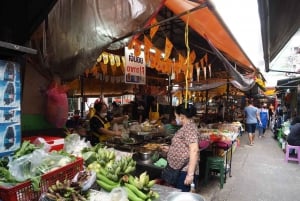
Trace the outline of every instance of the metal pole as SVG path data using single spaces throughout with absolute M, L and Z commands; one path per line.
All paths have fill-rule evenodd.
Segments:
M 208 97 L 208 90 L 206 90 L 206 106 L 205 111 L 206 117 L 208 114 L 208 106 L 209 102 Z
M 85 103 L 84 90 L 84 78 L 81 74 L 80 78 L 80 82 L 81 98 L 81 105 L 80 110 L 81 112 L 80 115 L 82 119 L 84 115 L 84 109 L 85 105 L 84 101 Z

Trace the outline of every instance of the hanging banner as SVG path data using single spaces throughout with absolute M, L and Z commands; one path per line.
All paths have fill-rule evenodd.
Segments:
M 138 84 L 146 84 L 146 68 L 144 52 L 142 50 L 139 56 L 135 56 L 134 54 L 134 50 L 132 49 L 128 49 L 126 46 L 125 48 L 125 83 Z

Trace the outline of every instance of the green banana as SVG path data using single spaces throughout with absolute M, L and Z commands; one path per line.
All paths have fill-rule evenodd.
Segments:
M 148 173 L 144 172 L 140 174 L 139 177 L 139 181 L 142 187 L 146 184 L 146 178 L 147 174 Z M 148 179 L 149 181 L 149 178 Z
M 126 168 L 127 170 L 128 164 L 128 160 L 126 158 L 123 163 L 124 163 L 123 166 L 123 172 L 125 172 Z
M 156 182 L 156 180 L 150 180 L 146 186 L 149 188 L 151 188 Z
M 123 166 L 122 168 L 123 164 L 122 166 L 122 159 L 121 159 L 117 161 L 118 167 L 120 167 L 121 171 L 122 171 Z
M 110 192 L 115 188 L 120 186 L 120 184 L 115 185 L 111 185 L 107 183 L 105 183 L 105 182 L 100 180 L 96 180 L 97 184 L 106 191 Z
M 104 157 L 104 153 L 102 148 L 98 149 L 98 155 L 100 159 L 103 159 Z
M 100 168 L 99 170 L 99 174 L 101 174 L 105 176 L 109 173 L 103 168 Z
M 113 173 L 108 173 L 107 175 L 107 179 L 108 178 L 116 182 L 120 180 L 119 179 L 118 175 L 117 175 Z
M 129 175 L 128 179 L 128 183 L 134 185 L 135 185 L 135 180 L 133 176 L 131 175 Z
M 135 169 L 136 168 L 132 166 L 128 166 L 124 171 L 125 174 L 128 174 L 134 171 Z
M 153 193 L 151 197 L 155 198 L 153 199 L 158 199 L 160 197 L 158 193 L 154 191 L 153 192 Z
M 148 173 L 145 177 L 144 181 L 144 185 L 142 186 L 147 186 L 149 182 L 150 179 Z
M 120 166 L 119 168 L 118 166 L 115 170 L 115 174 L 118 175 L 119 175 L 119 174 L 121 170 Z
M 147 195 L 149 198 L 158 199 L 160 197 L 158 193 L 152 190 L 151 189 Z
M 144 201 L 144 199 L 139 198 L 132 190 L 125 186 L 125 189 L 127 193 L 128 197 L 130 201 Z
M 115 152 L 114 151 L 110 151 L 109 158 L 111 160 L 113 160 L 115 157 Z
M 101 174 L 97 174 L 97 179 L 106 183 L 110 185 L 113 185 L 114 186 L 118 184 L 118 182 L 113 181 L 107 177 Z
M 142 189 L 143 187 L 138 177 L 135 177 L 134 180 L 134 184 L 132 184 L 138 188 L 138 189 Z
M 128 183 L 123 184 L 138 196 L 138 197 L 144 200 L 147 199 L 147 195 L 141 191 L 135 186 Z

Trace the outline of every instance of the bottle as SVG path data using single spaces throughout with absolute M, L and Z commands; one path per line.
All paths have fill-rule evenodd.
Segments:
M 195 184 L 193 183 L 195 182 L 191 183 L 190 188 L 190 192 L 195 193 L 196 193 Z

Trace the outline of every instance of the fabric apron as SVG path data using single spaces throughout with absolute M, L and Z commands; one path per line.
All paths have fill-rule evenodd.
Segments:
M 101 134 L 94 132 L 91 133 L 95 136 L 98 137 L 99 141 L 101 142 L 105 141 L 111 137 L 110 135 L 105 134 Z M 111 125 L 110 126 L 110 122 L 104 123 L 104 122 L 98 115 L 94 115 L 94 117 L 95 117 L 103 124 L 105 129 L 110 129 Z

